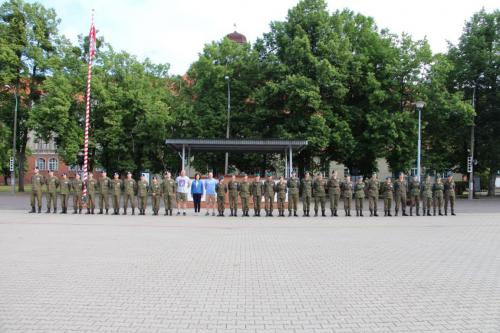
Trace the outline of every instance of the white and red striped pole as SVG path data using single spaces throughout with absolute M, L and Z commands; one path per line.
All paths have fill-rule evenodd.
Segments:
M 83 176 L 83 188 L 82 199 L 85 204 L 87 201 L 87 186 L 88 164 L 88 153 L 89 133 L 90 111 L 90 98 L 91 88 L 92 66 L 92 59 L 95 54 L 95 43 L 96 33 L 94 25 L 94 12 L 92 9 L 92 21 L 89 36 L 88 71 L 87 85 L 86 92 L 86 108 L 85 117 L 84 140 L 84 153 Z

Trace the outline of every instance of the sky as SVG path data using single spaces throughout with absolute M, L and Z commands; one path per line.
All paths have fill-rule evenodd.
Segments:
M 196 59 L 206 43 L 219 40 L 235 29 L 246 36 L 249 42 L 253 42 L 264 33 L 269 31 L 269 22 L 285 20 L 289 9 L 299 1 L 297 0 L 129 0 L 36 0 L 45 6 L 56 10 L 58 16 L 61 20 L 60 31 L 75 43 L 79 34 L 88 34 L 92 9 L 95 9 L 95 24 L 99 35 L 112 45 L 116 51 L 123 50 L 135 55 L 140 59 L 150 58 L 154 63 L 170 63 L 170 75 L 183 74 Z M 456 44 L 461 34 L 465 21 L 482 8 L 491 11 L 500 8 L 500 0 L 327 0 L 329 11 L 346 8 L 374 18 L 379 29 L 387 28 L 394 33 L 408 33 L 415 39 L 427 38 L 434 53 L 447 51 L 448 42 Z

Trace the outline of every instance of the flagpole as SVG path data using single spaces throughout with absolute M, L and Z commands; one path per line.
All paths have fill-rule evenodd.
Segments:
M 83 187 L 82 200 L 85 205 L 87 201 L 87 186 L 88 164 L 88 151 L 89 133 L 90 111 L 90 96 L 91 88 L 92 66 L 92 59 L 95 53 L 94 46 L 95 33 L 94 20 L 94 10 L 92 10 L 91 29 L 90 28 L 89 39 L 88 66 L 88 72 L 86 94 L 86 108 L 85 117 L 84 140 L 84 153 L 83 176 Z

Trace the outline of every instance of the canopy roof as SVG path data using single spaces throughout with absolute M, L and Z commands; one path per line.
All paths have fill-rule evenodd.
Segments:
M 260 152 L 264 153 L 275 152 L 282 152 L 290 148 L 295 151 L 299 151 L 305 148 L 308 144 L 308 140 L 294 140 L 272 139 L 167 139 L 165 142 L 168 147 L 178 152 L 182 151 L 183 147 L 188 149 L 192 152 L 213 152 L 217 151 L 224 152 Z

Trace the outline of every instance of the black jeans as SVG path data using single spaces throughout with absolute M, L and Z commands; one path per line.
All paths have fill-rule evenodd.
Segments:
M 201 200 L 202 194 L 195 194 L 197 193 L 193 194 L 193 198 L 195 214 L 197 212 L 200 212 L 201 204 Z

